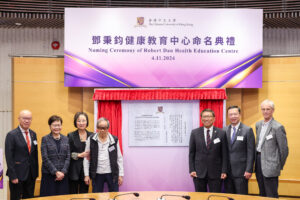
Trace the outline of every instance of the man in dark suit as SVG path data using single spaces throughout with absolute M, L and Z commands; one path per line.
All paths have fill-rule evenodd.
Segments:
M 29 128 L 31 124 L 32 118 L 32 113 L 28 110 L 24 110 L 20 112 L 18 120 L 19 120 L 19 126 L 15 129 L 9 132 L 6 137 L 5 142 L 5 153 L 7 165 L 7 174 L 6 174 L 9 178 L 9 182 L 10 194 L 11 200 L 16 200 L 34 197 L 34 193 L 35 181 L 38 176 L 38 154 L 36 133 Z
M 247 126 L 240 122 L 241 114 L 240 116 L 241 109 L 237 106 L 230 106 L 227 110 L 229 120 L 231 124 L 225 128 L 228 145 L 229 158 L 228 169 L 228 176 L 225 182 L 225 189 L 227 193 L 244 194 L 248 194 L 248 180 L 251 178 L 253 170 L 255 155 L 255 139 L 254 134 L 252 128 Z
M 201 120 L 204 126 L 193 130 L 190 137 L 189 150 L 189 170 L 190 174 L 193 179 L 196 192 L 207 192 L 207 184 L 210 192 L 221 192 L 221 187 L 222 179 L 226 179 L 227 167 L 227 161 L 228 157 L 227 152 L 227 142 L 226 137 L 224 131 L 213 126 L 215 119 L 215 113 L 210 109 L 206 109 L 201 112 Z
M 274 103 L 269 100 L 264 100 L 261 104 L 261 110 L 264 118 L 265 119 L 256 123 L 256 149 L 257 153 L 255 166 L 256 176 L 260 192 L 260 196 L 262 196 L 278 198 L 278 177 L 285 164 L 289 151 L 287 141 L 285 127 L 273 118 L 274 108 Z

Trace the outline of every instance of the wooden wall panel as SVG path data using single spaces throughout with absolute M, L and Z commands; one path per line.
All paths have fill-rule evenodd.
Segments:
M 90 120 L 89 121 L 89 129 L 90 131 L 94 131 L 94 102 L 93 100 L 94 88 L 83 88 L 83 111 L 87 113 Z
M 88 96 L 90 93 L 86 94 L 87 101 L 83 101 L 83 94 L 83 88 L 72 88 L 64 87 L 64 59 L 60 58 L 14 58 L 13 62 L 13 124 L 15 128 L 18 124 L 17 118 L 20 110 L 25 109 L 31 110 L 33 114 L 33 119 L 31 128 L 36 131 L 38 140 L 39 150 L 40 151 L 41 138 L 50 132 L 48 124 L 48 119 L 51 115 L 56 114 L 62 117 L 63 121 L 63 127 L 62 132 L 65 136 L 69 132 L 74 130 L 73 121 L 73 117 L 76 112 L 83 110 L 83 102 L 86 104 L 86 107 L 92 107 L 87 105 L 89 102 L 93 107 L 93 103 Z M 39 194 L 40 175 L 37 181 L 37 185 L 35 195 Z M 39 166 L 41 170 L 41 151 L 39 153 Z M 93 116 L 90 116 L 92 124 L 93 126 Z
M 242 103 L 242 121 L 246 124 L 250 126 L 255 130 L 255 123 L 259 120 L 263 119 L 260 109 L 260 103 L 267 98 L 275 102 L 275 107 L 274 118 L 280 122 L 285 126 L 287 134 L 289 148 L 290 152 L 285 166 L 280 177 L 279 191 L 280 195 L 285 195 L 300 196 L 299 187 L 300 189 L 300 151 L 297 150 L 300 145 L 299 128 L 299 123 L 300 109 L 299 105 L 300 101 L 300 57 L 287 57 L 283 58 L 264 58 L 263 63 L 263 87 L 259 89 L 241 89 Z M 231 89 L 227 91 L 228 98 L 227 105 L 234 101 L 232 97 L 238 96 L 236 89 Z M 256 180 L 251 179 L 249 191 L 257 195 L 258 191 Z
M 236 105 L 240 107 L 242 106 L 242 89 L 234 88 L 228 88 L 230 89 L 226 89 L 226 93 L 231 95 L 229 95 L 227 96 L 226 105 L 226 112 L 227 112 L 227 108 L 231 106 Z M 230 123 L 227 117 L 227 114 L 226 115 L 226 125 L 228 125 Z

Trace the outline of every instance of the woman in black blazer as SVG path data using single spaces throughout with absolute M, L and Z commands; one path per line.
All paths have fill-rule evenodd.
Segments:
M 42 156 L 42 176 L 41 183 L 40 196 L 47 196 L 68 194 L 68 180 L 67 175 L 70 162 L 70 153 L 69 142 L 67 137 L 61 134 L 62 126 L 62 118 L 58 116 L 54 115 L 49 118 L 48 123 L 50 127 L 51 133 L 47 135 L 42 138 L 41 150 Z
M 71 156 L 71 161 L 69 171 L 69 193 L 71 194 L 84 193 L 88 193 L 89 185 L 86 185 L 84 181 L 83 160 L 83 158 L 88 155 L 85 151 L 85 143 L 87 139 L 92 133 L 86 130 L 88 126 L 89 122 L 87 113 L 82 112 L 77 112 L 74 117 L 74 126 L 78 129 L 68 134 Z

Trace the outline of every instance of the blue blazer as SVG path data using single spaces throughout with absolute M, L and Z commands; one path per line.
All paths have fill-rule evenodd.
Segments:
M 67 174 L 70 163 L 70 153 L 69 142 L 68 137 L 64 136 L 65 135 L 60 134 L 60 150 L 58 153 L 56 142 L 55 144 L 55 139 L 53 138 L 51 133 L 42 138 L 41 150 L 42 156 L 42 173 L 45 173 L 54 175 L 58 171 L 64 172 L 62 173 Z
M 230 125 L 224 128 L 224 131 L 226 131 L 226 135 L 228 144 L 229 160 L 228 164 L 230 171 L 229 169 L 229 174 L 234 177 L 244 177 L 244 173 L 247 172 L 252 173 L 253 171 L 254 162 L 255 158 L 255 139 L 254 134 L 252 128 L 247 126 L 242 123 L 240 123 L 239 127 L 236 133 L 233 143 L 231 145 L 231 130 L 232 126 Z

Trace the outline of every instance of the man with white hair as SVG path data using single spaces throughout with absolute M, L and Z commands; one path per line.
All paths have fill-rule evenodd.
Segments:
M 266 99 L 261 104 L 261 109 L 264 120 L 260 121 L 256 123 L 256 160 L 256 176 L 260 192 L 260 196 L 262 196 L 278 198 L 278 177 L 285 164 L 288 154 L 288 147 L 285 129 L 284 126 L 277 121 L 273 119 L 274 108 L 274 103 L 270 100 Z
M 37 139 L 36 134 L 30 127 L 32 120 L 32 113 L 28 110 L 22 110 L 20 113 L 18 118 L 19 122 L 19 126 L 15 129 L 9 132 L 6 137 L 5 142 L 5 153 L 7 165 L 7 174 L 5 174 L 9 177 L 10 199 L 12 200 L 16 200 L 29 198 L 33 198 L 34 196 L 35 181 L 38 176 L 38 156 Z

